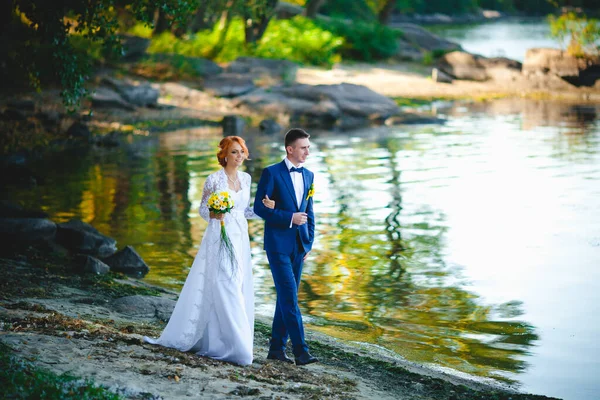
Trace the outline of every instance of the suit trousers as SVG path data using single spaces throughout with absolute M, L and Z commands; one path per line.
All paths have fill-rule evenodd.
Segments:
M 301 314 L 298 303 L 298 290 L 300 282 L 305 252 L 298 232 L 297 234 L 292 253 L 287 254 L 276 252 L 266 252 L 275 285 L 277 296 L 276 308 L 273 319 L 270 349 L 274 351 L 285 350 L 288 338 L 292 341 L 294 355 L 298 356 L 308 351 L 304 336 L 304 331 Z

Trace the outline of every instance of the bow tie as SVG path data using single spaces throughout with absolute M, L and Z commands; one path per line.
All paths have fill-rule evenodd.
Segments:
M 302 173 L 304 169 L 303 167 L 295 168 L 297 167 L 291 167 L 289 171 L 291 172 L 289 173 L 295 172 Z

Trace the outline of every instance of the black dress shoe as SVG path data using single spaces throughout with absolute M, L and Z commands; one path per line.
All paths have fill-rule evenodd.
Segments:
M 300 366 L 318 362 L 319 360 L 315 357 L 311 355 L 307 351 L 299 356 L 295 357 L 295 361 L 296 365 Z
M 287 357 L 287 356 L 284 351 L 269 351 L 268 356 L 267 354 L 267 359 L 274 360 L 278 360 L 284 362 L 293 364 L 294 362 L 291 358 Z

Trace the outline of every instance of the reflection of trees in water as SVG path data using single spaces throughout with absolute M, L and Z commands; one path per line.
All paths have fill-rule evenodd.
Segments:
M 325 200 L 337 202 L 337 214 L 320 217 L 320 224 L 326 225 L 313 273 L 304 277 L 303 294 L 307 299 L 304 305 L 310 315 L 323 318 L 322 330 L 352 339 L 382 344 L 413 360 L 440 364 L 467 372 L 488 376 L 518 372 L 526 367 L 523 357 L 537 337 L 532 326 L 518 322 L 502 320 L 507 314 L 513 318 L 521 313 L 519 303 L 496 308 L 481 305 L 477 296 L 466 291 L 452 281 L 459 277 L 461 270 L 445 264 L 443 239 L 446 228 L 440 224 L 442 217 L 434 210 L 420 209 L 416 211 L 421 218 L 402 225 L 401 171 L 394 157 L 403 145 L 397 139 L 382 140 L 378 147 L 366 142 L 354 145 L 351 152 L 346 148 L 321 146 L 332 192 L 331 197 Z M 378 174 L 389 176 L 377 197 L 377 208 L 389 210 L 387 216 L 378 220 L 367 217 L 374 207 L 373 193 L 369 188 L 377 178 L 366 173 L 374 164 L 387 170 Z
M 591 103 L 583 104 L 570 101 L 522 99 L 507 98 L 484 102 L 479 102 L 467 104 L 459 103 L 454 103 L 450 106 L 439 110 L 449 115 L 459 116 L 480 114 L 488 117 L 518 115 L 522 121 L 521 130 L 531 130 L 541 127 L 558 127 L 572 133 L 586 134 L 594 131 L 600 112 L 600 105 Z

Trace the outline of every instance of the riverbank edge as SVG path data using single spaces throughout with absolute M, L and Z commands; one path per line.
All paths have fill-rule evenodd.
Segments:
M 324 398 L 365 399 L 369 398 L 448 399 L 548 399 L 548 397 L 518 393 L 514 388 L 478 378 L 446 373 L 407 361 L 378 346 L 341 340 L 307 329 L 307 340 L 312 351 L 322 362 L 308 367 L 298 367 L 265 359 L 270 331 L 269 319 L 257 318 L 255 337 L 255 360 L 251 367 L 243 367 L 143 343 L 142 336 L 158 336 L 165 323 L 154 316 L 122 314 L 111 309 L 113 302 L 124 296 L 147 296 L 175 300 L 177 293 L 120 275 L 81 275 L 74 272 L 73 259 L 45 252 L 35 247 L 0 257 L 0 272 L 5 279 L 0 288 L 0 342 L 12 349 L 12 357 L 30 361 L 34 366 L 58 375 L 69 373 L 86 382 L 93 382 L 125 398 L 178 398 L 198 390 L 198 384 L 204 385 L 201 393 L 208 398 L 233 398 L 243 395 L 261 394 L 261 398 Z

